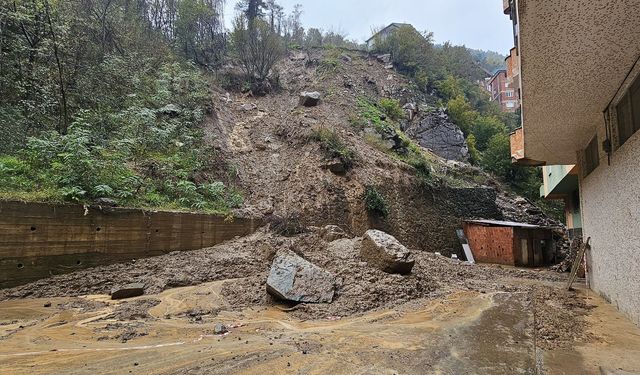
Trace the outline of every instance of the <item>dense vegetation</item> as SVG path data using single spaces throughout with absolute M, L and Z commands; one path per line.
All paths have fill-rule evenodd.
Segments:
M 498 67 L 496 55 L 473 51 L 461 46 L 453 46 L 447 43 L 441 46 L 434 46 L 432 33 L 419 33 L 413 27 L 407 26 L 398 29 L 386 38 L 378 38 L 375 42 L 376 53 L 390 53 L 394 64 L 400 71 L 414 79 L 419 88 L 429 94 L 435 93 L 439 100 L 440 106 L 446 107 L 451 118 L 464 132 L 470 150 L 471 162 L 501 178 L 508 183 L 518 192 L 534 200 L 539 200 L 540 171 L 532 168 L 523 168 L 512 165 L 510 157 L 509 133 L 519 126 L 519 114 L 502 112 L 496 102 L 491 101 L 488 93 L 479 83 L 487 74 L 481 66 L 493 63 Z M 485 61 L 481 65 L 478 56 Z
M 332 48 L 318 69 L 329 74 L 337 69 L 341 48 L 363 48 L 340 33 L 312 28 L 305 30 L 301 22 L 302 7 L 297 4 L 289 15 L 275 0 L 241 0 L 231 31 L 223 29 L 224 0 L 18 0 L 1 3 L 0 12 L 0 197 L 33 200 L 88 202 L 97 198 L 111 198 L 124 205 L 227 212 L 242 203 L 242 196 L 233 186 L 233 166 L 226 165 L 205 145 L 202 125 L 208 111 L 210 75 L 231 58 L 245 71 L 240 89 L 259 95 L 266 95 L 279 84 L 274 66 L 290 48 Z M 512 167 L 509 158 L 508 132 L 518 124 L 518 116 L 502 113 L 475 82 L 486 76 L 482 68 L 499 67 L 499 55 L 448 44 L 434 46 L 431 34 L 420 34 L 408 26 L 376 44 L 379 51 L 391 53 L 395 67 L 414 79 L 419 88 L 429 95 L 435 94 L 467 136 L 473 162 L 498 175 L 531 198 L 536 197 L 538 178 L 535 171 Z M 415 167 L 425 186 L 432 184 L 429 162 L 422 151 L 397 128 L 404 114 L 397 101 L 360 98 L 353 123 L 371 122 L 380 134 L 395 137 L 399 146 L 393 155 Z M 329 156 L 341 158 L 350 167 L 355 157 L 334 134 L 327 130 L 313 135 Z
M 221 20 L 218 16 L 223 2 L 218 0 L 148 1 L 109 0 L 97 1 L 73 1 L 22 0 L 3 4 L 0 12 L 0 156 L 0 189 L 3 196 L 23 199 L 87 201 L 96 198 L 110 198 L 127 205 L 193 209 L 225 212 L 241 203 L 242 198 L 235 190 L 203 176 L 206 165 L 214 161 L 204 147 L 200 125 L 206 114 L 209 95 L 205 78 L 198 66 L 211 67 L 220 62 L 225 44 Z

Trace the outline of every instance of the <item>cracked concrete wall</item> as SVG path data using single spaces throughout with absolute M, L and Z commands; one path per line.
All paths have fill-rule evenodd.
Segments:
M 600 150 L 600 165 L 589 175 L 581 178 L 581 187 L 584 238 L 591 237 L 592 249 L 588 255 L 590 287 L 616 306 L 636 324 L 640 326 L 640 170 L 638 162 L 640 158 L 640 131 L 612 154 L 611 166 L 607 165 L 606 155 Z M 600 126 L 598 136 L 599 141 L 605 139 L 604 128 Z

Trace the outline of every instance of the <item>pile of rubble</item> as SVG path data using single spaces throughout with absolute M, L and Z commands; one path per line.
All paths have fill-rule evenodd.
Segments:
M 583 243 L 582 237 L 578 236 L 571 241 L 568 247 L 568 251 L 566 251 L 564 259 L 559 263 L 551 267 L 551 269 L 561 273 L 570 272 L 574 262 Z M 584 277 L 585 270 L 582 264 L 578 272 L 578 277 Z
M 319 303 L 329 303 L 333 300 L 336 284 L 336 276 L 328 272 L 288 250 L 282 250 L 277 253 L 270 270 L 266 283 L 267 292 L 279 299 L 294 302 Z M 411 252 L 391 235 L 378 230 L 369 230 L 364 234 L 359 257 L 370 266 L 391 274 L 400 274 L 405 275 L 410 273 L 415 263 Z M 334 230 L 331 226 L 324 231 Z

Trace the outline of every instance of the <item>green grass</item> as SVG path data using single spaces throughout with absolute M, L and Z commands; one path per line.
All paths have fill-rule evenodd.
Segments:
M 343 164 L 347 167 L 347 169 L 352 167 L 356 157 L 354 152 L 347 147 L 336 133 L 331 129 L 322 127 L 312 131 L 311 139 L 320 143 L 321 146 L 329 158 L 339 158 Z

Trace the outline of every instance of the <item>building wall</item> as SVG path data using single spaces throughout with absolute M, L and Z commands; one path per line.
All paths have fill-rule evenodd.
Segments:
M 115 208 L 102 210 L 80 205 L 62 205 L 0 201 L 0 288 L 22 284 L 51 275 L 65 273 L 88 267 L 157 255 L 173 251 L 193 250 L 208 247 L 236 237 L 251 234 L 262 223 L 249 219 L 227 220 L 223 217 L 211 215 Z
M 588 276 L 590 287 L 616 306 L 634 322 L 640 326 L 640 170 L 638 162 L 640 158 L 640 132 L 635 134 L 623 145 L 612 154 L 610 167 L 605 154 L 600 150 L 600 165 L 589 175 L 581 178 L 583 230 L 585 238 L 591 237 L 591 250 L 588 254 L 589 263 Z M 603 126 L 598 126 L 599 141 L 605 139 Z
M 471 223 L 464 223 L 464 232 L 474 256 L 476 262 L 483 263 L 489 263 L 509 265 L 516 265 L 514 254 L 513 227 L 496 227 L 480 225 L 476 225 Z

